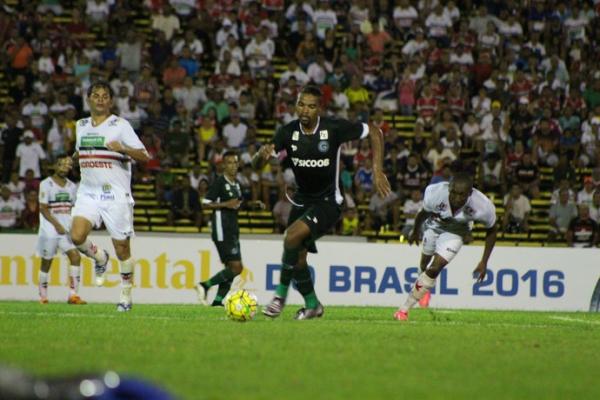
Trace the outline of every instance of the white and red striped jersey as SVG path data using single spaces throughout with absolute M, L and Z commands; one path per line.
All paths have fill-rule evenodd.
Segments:
M 126 146 L 135 149 L 146 149 L 127 120 L 111 114 L 107 119 L 97 126 L 93 126 L 91 118 L 85 118 L 78 121 L 76 125 L 76 149 L 79 153 L 79 163 L 81 171 L 81 180 L 78 195 L 85 194 L 100 201 L 134 202 L 131 192 L 131 158 L 121 153 L 109 150 L 106 146 L 109 142 L 117 141 Z
M 52 177 L 48 177 L 40 183 L 39 192 L 39 203 L 47 205 L 51 214 L 58 220 L 65 230 L 70 230 L 71 224 L 71 210 L 75 201 L 77 190 L 77 185 L 70 180 L 66 179 L 64 186 L 60 186 Z M 40 213 L 39 235 L 50 238 L 59 236 L 52 223 L 50 222 Z

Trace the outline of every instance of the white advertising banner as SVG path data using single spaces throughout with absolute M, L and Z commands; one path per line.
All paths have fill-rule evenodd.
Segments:
M 543 248 L 496 247 L 490 259 L 488 277 L 480 284 L 475 283 L 472 273 L 481 257 L 483 248 L 478 246 L 464 246 L 457 256 L 438 278 L 430 306 L 445 308 L 588 311 L 600 273 L 599 249 Z M 402 304 L 418 274 L 420 248 L 403 245 L 320 241 L 318 254 L 310 255 L 308 260 L 314 275 L 317 295 L 324 305 L 363 305 L 396 306 Z M 160 237 L 142 235 L 133 239 L 132 253 L 136 261 L 134 303 L 194 303 L 196 299 L 193 288 L 198 281 L 207 279 L 222 268 L 214 245 L 209 238 L 189 235 Z M 0 236 L 0 299 L 36 300 L 40 259 L 35 253 L 36 235 L 4 234 Z M 256 294 L 261 305 L 269 301 L 278 282 L 282 245 L 282 239 L 242 239 L 241 246 L 245 271 L 235 282 L 233 288 L 244 287 Z M 120 281 L 117 259 L 112 256 L 105 285 L 99 288 L 93 285 L 93 269 L 91 260 L 83 257 L 81 297 L 90 302 L 118 302 Z M 67 258 L 61 256 L 54 259 L 50 275 L 49 288 L 49 301 L 67 301 Z M 110 238 L 95 234 L 92 239 L 114 255 Z M 301 304 L 302 300 L 297 291 L 291 291 L 289 303 Z M 209 301 L 216 291 L 214 287 L 209 294 Z

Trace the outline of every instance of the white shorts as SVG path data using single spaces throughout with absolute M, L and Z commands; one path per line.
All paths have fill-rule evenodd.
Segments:
M 97 200 L 84 194 L 77 198 L 74 208 L 72 210 L 72 217 L 80 216 L 91 222 L 93 226 L 100 227 L 102 221 L 111 237 L 116 240 L 124 240 L 132 237 L 134 233 L 133 220 L 133 204 L 126 202 L 118 202 Z
M 76 247 L 71 240 L 70 235 L 66 234 L 61 236 L 50 237 L 39 235 L 37 242 L 36 249 L 41 258 L 46 259 L 51 259 L 55 256 L 57 252 L 57 247 L 61 250 L 63 254 L 71 250 L 75 250 Z
M 461 236 L 447 232 L 437 233 L 432 229 L 428 229 L 424 232 L 423 239 L 423 254 L 429 256 L 435 253 L 449 262 L 454 258 L 462 246 L 463 240 Z

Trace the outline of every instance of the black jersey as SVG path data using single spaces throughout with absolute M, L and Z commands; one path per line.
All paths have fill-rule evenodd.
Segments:
M 277 152 L 285 151 L 290 162 L 298 187 L 298 195 L 302 198 L 309 200 L 332 200 L 339 204 L 343 203 L 343 198 L 340 188 L 339 180 L 340 168 L 340 148 L 341 143 L 365 137 L 368 135 L 368 126 L 364 123 L 326 117 L 322 117 L 318 120 L 316 129 L 313 134 L 305 134 L 301 128 L 299 120 L 295 120 L 278 129 L 273 140 Z
M 238 213 L 236 209 L 225 208 L 213 209 L 212 219 L 212 239 L 219 242 L 232 240 L 232 238 L 239 236 Z M 232 183 L 222 175 L 215 179 L 213 183 L 209 188 L 204 201 L 206 201 L 222 203 L 232 199 L 242 199 L 240 184 L 235 179 Z

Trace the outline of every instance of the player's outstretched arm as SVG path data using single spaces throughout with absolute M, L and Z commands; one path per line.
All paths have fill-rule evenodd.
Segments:
M 481 282 L 485 277 L 487 269 L 487 265 L 488 261 L 496 242 L 497 236 L 497 225 L 495 224 L 494 226 L 486 230 L 485 244 L 483 253 L 482 258 L 475 270 L 474 273 L 476 277 L 477 281 Z
M 383 156 L 384 152 L 383 139 L 383 134 L 379 128 L 369 123 L 369 135 L 372 152 L 374 183 L 376 190 L 382 199 L 387 197 L 391 192 L 391 188 L 387 178 L 383 170 Z
M 263 168 L 266 163 L 273 157 L 274 151 L 274 144 L 263 144 L 257 152 L 253 157 L 251 163 L 253 169 L 259 171 Z
M 145 148 L 132 148 L 118 141 L 114 141 L 113 142 L 109 142 L 106 146 L 109 150 L 121 153 L 127 155 L 136 161 L 144 163 L 150 160 L 150 158 Z
M 416 244 L 418 245 L 420 241 L 421 231 L 421 227 L 423 223 L 431 214 L 430 212 L 421 209 L 415 218 L 414 228 L 409 236 L 408 241 L 409 245 Z

